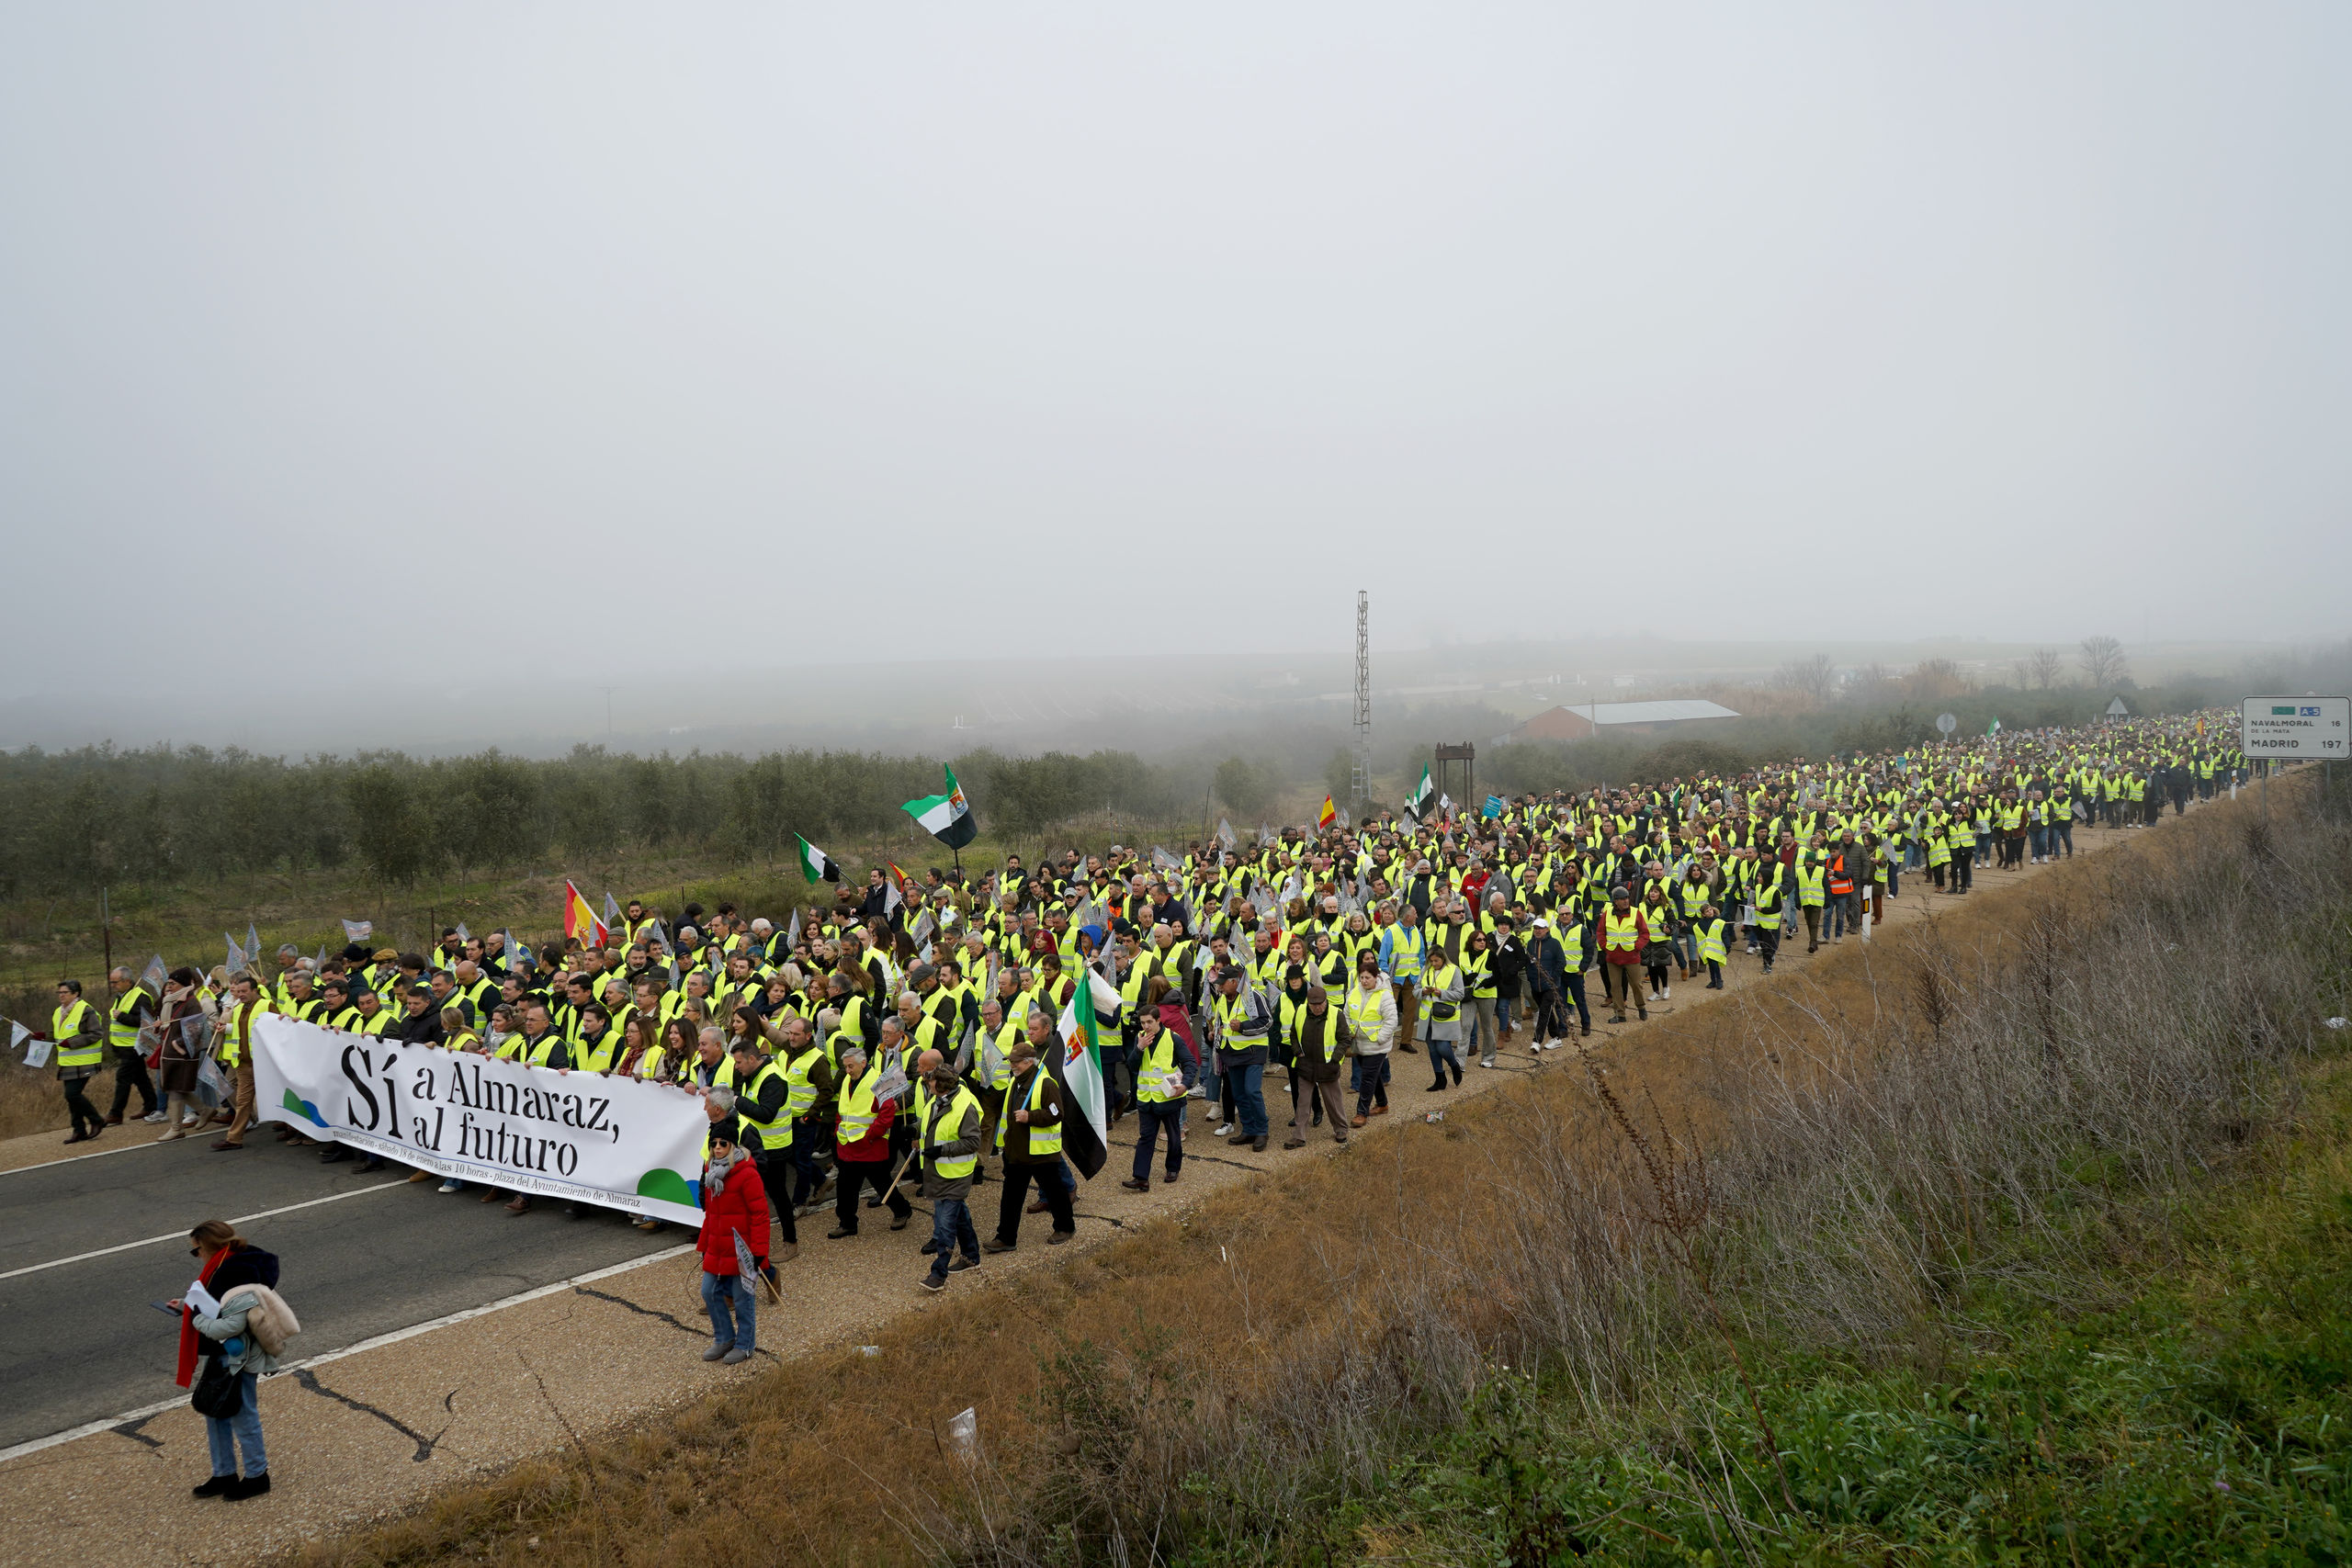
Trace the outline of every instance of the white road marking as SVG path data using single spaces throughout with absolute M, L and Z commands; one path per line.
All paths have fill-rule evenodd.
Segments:
M 441 1328 L 571 1290 L 696 1251 L 695 1244 L 688 1243 L 400 1329 L 382 1334 L 318 1356 L 282 1364 L 272 1378 L 320 1366 L 368 1350 L 381 1348 Z M 158 1403 L 0 1450 L 0 1464 L 85 1437 L 98 1434 L 187 1405 L 188 1396 L 184 1393 Z
M 160 1146 L 160 1139 L 150 1139 L 140 1142 L 121 1144 L 108 1149 L 73 1156 L 65 1156 L 32 1165 L 25 1166 L 0 1172 L 0 1177 L 51 1168 L 65 1164 L 146 1148 Z M 187 1136 L 194 1137 L 197 1131 L 191 1131 Z
M 187 1231 L 176 1231 L 153 1237 L 119 1245 L 40 1264 L 28 1266 L 0 1273 L 2 1280 L 161 1243 L 188 1239 Z M 228 1223 L 236 1225 L 410 1184 L 403 1179 L 236 1218 Z

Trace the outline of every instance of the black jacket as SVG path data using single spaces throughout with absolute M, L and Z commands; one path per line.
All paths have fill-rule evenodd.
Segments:
M 224 1300 L 232 1289 L 240 1285 L 256 1284 L 275 1290 L 280 1278 L 279 1261 L 275 1254 L 249 1245 L 233 1249 L 220 1260 L 206 1288 L 216 1300 Z

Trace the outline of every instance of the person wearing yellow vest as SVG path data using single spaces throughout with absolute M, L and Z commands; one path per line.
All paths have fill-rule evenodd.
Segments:
M 790 1157 L 796 1181 L 788 1198 L 781 1188 L 774 1193 L 778 1206 L 797 1215 L 806 1209 L 819 1188 L 833 1140 L 831 1118 L 837 1088 L 831 1064 L 817 1043 L 815 1024 L 797 1013 L 768 1028 L 770 1038 L 776 1042 L 787 1090 L 786 1110 L 793 1122 Z
M 1465 991 L 1461 968 L 1447 955 L 1442 946 L 1431 944 L 1418 987 L 1421 1012 L 1427 1020 L 1425 1042 L 1434 1079 L 1429 1092 L 1440 1092 L 1447 1087 L 1446 1073 L 1451 1070 L 1453 1086 L 1459 1087 L 1464 1076 L 1457 1047 L 1461 1032 L 1461 1003 Z
M 255 1095 L 253 1058 L 253 1029 L 255 1017 L 271 1010 L 261 995 L 257 980 L 248 972 L 240 972 L 230 982 L 230 1002 L 223 1011 L 220 1026 L 221 1043 L 218 1055 L 220 1065 L 234 1071 L 233 1117 L 221 1137 L 210 1145 L 213 1152 L 232 1152 L 242 1148 L 243 1133 L 254 1117 Z
M 55 1066 L 72 1122 L 71 1135 L 63 1142 L 69 1145 L 98 1137 L 107 1122 L 86 1098 L 86 1084 L 100 1069 L 104 1055 L 105 1031 L 97 1010 L 83 999 L 81 982 L 67 980 L 57 986 L 57 1006 L 52 1014 L 51 1038 L 55 1043 Z
M 1219 1137 L 1238 1134 L 1261 1153 L 1268 1144 L 1269 1129 L 1262 1083 L 1275 1026 L 1272 1011 L 1261 995 L 1248 989 L 1248 973 L 1238 964 L 1227 964 L 1216 971 L 1216 993 L 1211 1013 L 1216 1027 L 1214 1061 L 1223 1083 L 1226 1122 L 1214 1131 Z
M 1690 931 L 1696 944 L 1698 958 L 1704 966 L 1709 977 L 1706 989 L 1724 989 L 1723 967 L 1727 959 L 1726 933 L 1727 926 L 1716 906 L 1711 901 L 1703 904 L 1698 916 L 1691 923 Z
M 124 1122 L 130 1095 L 135 1087 L 142 1101 L 141 1120 L 154 1124 L 164 1119 L 145 1059 L 150 1041 L 141 1037 L 141 1025 L 151 1025 L 158 1013 L 153 997 L 135 982 L 128 967 L 118 967 L 109 972 L 108 1045 L 116 1071 L 112 1103 L 106 1120 L 109 1126 Z
M 1425 961 L 1427 943 L 1419 908 L 1408 900 L 1398 910 L 1398 922 L 1383 931 L 1379 942 L 1380 967 L 1393 986 L 1398 1021 L 1395 1047 L 1410 1054 L 1416 1049 L 1416 1031 L 1419 1015 L 1419 981 Z
M 1611 905 L 1602 914 L 1602 968 L 1608 1001 L 1614 1010 L 1610 1022 L 1625 1023 L 1624 1008 L 1629 992 L 1640 1018 L 1646 1020 L 1645 997 L 1639 976 L 1643 952 L 1651 936 L 1641 912 L 1632 908 L 1630 889 L 1621 885 L 1611 889 Z
M 1389 1113 L 1386 1091 L 1393 1043 L 1398 1026 L 1396 1006 L 1393 991 L 1382 979 L 1376 955 L 1368 950 L 1358 956 L 1355 980 L 1346 991 L 1343 1006 L 1354 1055 L 1351 1084 L 1358 1103 L 1350 1125 L 1363 1128 L 1371 1116 Z
M 782 1249 L 770 1253 L 771 1264 L 763 1270 L 774 1282 L 775 1265 L 797 1257 L 797 1235 L 791 1206 L 784 1201 L 792 1169 L 793 1119 L 790 1108 L 791 1085 L 784 1064 L 765 1054 L 760 1035 L 748 1034 L 736 1037 L 729 1045 L 734 1073 L 732 1113 L 741 1124 L 742 1146 L 753 1156 L 782 1239 Z
M 1826 896 L 1827 855 L 1825 843 L 1817 840 L 1811 848 L 1800 851 L 1791 868 L 1796 886 L 1801 914 L 1808 931 L 1808 953 L 1817 951 L 1821 931 L 1822 912 Z
M 1030 1013 L 1025 1037 L 1015 1043 L 1009 1064 L 1014 1076 L 1007 1089 L 1005 1115 L 997 1127 L 996 1140 L 1004 1168 L 996 1234 L 982 1246 L 985 1253 L 1012 1251 L 1016 1246 L 1024 1202 L 1033 1180 L 1053 1218 L 1047 1246 L 1060 1245 L 1075 1234 L 1071 1193 L 1060 1178 L 1063 1108 L 1060 1084 L 1042 1063 L 1044 1052 L 1061 1048 L 1053 1021 L 1041 1009 Z
M 1135 1061 L 1136 1107 L 1138 1115 L 1137 1140 L 1132 1177 L 1121 1186 L 1137 1191 L 1149 1191 L 1149 1174 L 1159 1136 L 1163 1130 L 1168 1140 L 1164 1181 L 1177 1181 L 1182 1164 L 1182 1138 L 1189 1102 L 1189 1085 L 1198 1077 L 1199 1064 L 1187 1041 L 1175 1032 L 1163 1027 L 1157 1009 L 1146 1009 L 1138 1020 Z
M 969 1212 L 968 1200 L 982 1145 L 985 1116 L 978 1099 L 959 1079 L 951 1063 L 942 1061 L 929 1069 L 916 1142 L 922 1170 L 922 1194 L 934 1204 L 930 1269 L 921 1283 L 933 1292 L 944 1290 L 949 1274 L 979 1267 L 981 1248 Z
M 830 1240 L 855 1237 L 858 1230 L 858 1201 L 867 1186 L 885 1198 L 892 1216 L 891 1230 L 906 1228 L 912 1207 L 890 1179 L 890 1131 L 898 1111 L 897 1098 L 877 1099 L 876 1091 L 884 1073 L 878 1059 L 870 1059 L 865 1047 L 843 1037 L 839 1051 L 841 1084 L 837 1096 L 835 1227 L 828 1234 Z
M 1299 1089 L 1285 1148 L 1304 1147 L 1314 1111 L 1319 1105 L 1329 1124 L 1335 1143 L 1346 1143 L 1349 1128 L 1339 1084 L 1340 1062 L 1351 1053 L 1353 1042 L 1344 1010 L 1332 1008 L 1329 991 L 1317 979 L 1308 982 L 1303 1011 L 1284 1010 L 1283 1024 L 1292 1055 L 1291 1073 Z

